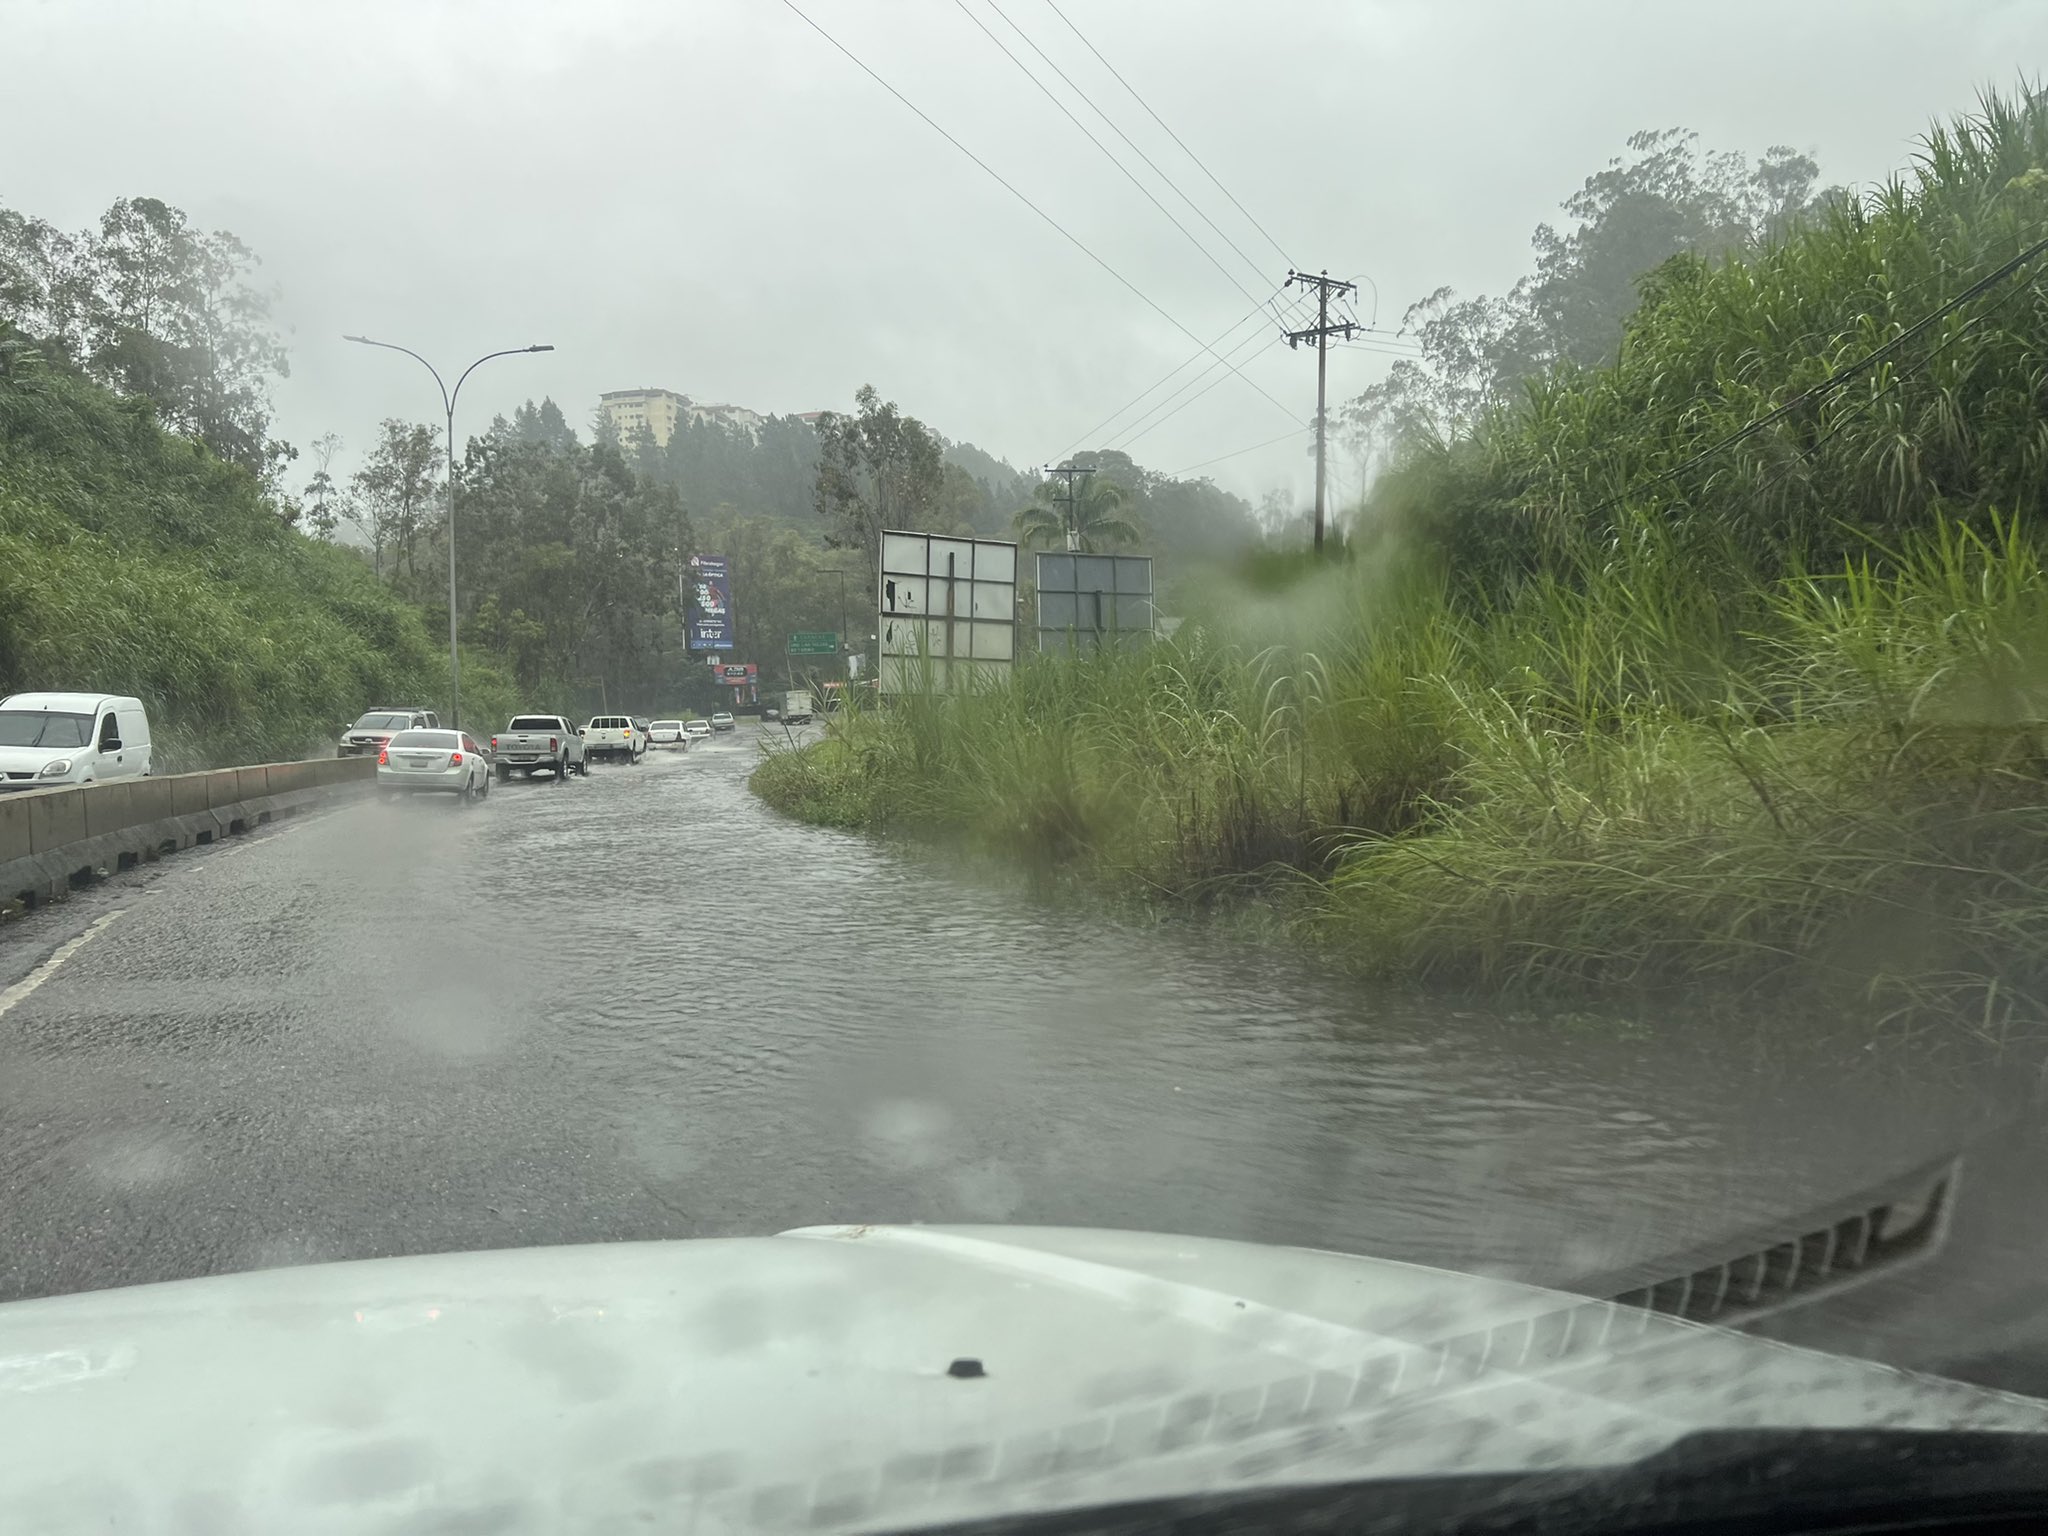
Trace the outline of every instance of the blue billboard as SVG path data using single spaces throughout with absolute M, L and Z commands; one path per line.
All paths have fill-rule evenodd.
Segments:
M 734 645 L 728 562 L 724 556 L 692 555 L 687 562 L 685 581 L 688 609 L 689 650 L 732 650 Z

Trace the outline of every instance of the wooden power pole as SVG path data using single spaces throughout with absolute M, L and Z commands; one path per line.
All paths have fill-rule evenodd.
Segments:
M 1318 320 L 1316 326 L 1286 333 L 1291 347 L 1307 340 L 1314 340 L 1318 361 L 1318 397 L 1315 450 L 1316 471 L 1314 525 L 1314 549 L 1320 555 L 1324 545 L 1326 518 L 1326 382 L 1328 337 L 1339 334 L 1349 341 L 1360 327 L 1354 319 L 1331 324 L 1330 299 L 1333 294 L 1343 297 L 1356 291 L 1355 283 L 1329 279 L 1326 269 L 1319 276 L 1290 271 L 1287 282 L 1290 287 L 1297 283 L 1316 289 L 1318 294 Z

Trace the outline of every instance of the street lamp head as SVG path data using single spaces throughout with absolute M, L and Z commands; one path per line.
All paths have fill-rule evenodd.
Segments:
M 367 337 L 360 335 L 345 335 L 341 338 L 347 342 L 362 344 L 372 344 Z
M 523 350 L 529 353 L 533 353 L 550 352 L 556 349 L 550 344 L 537 344 L 529 346 Z

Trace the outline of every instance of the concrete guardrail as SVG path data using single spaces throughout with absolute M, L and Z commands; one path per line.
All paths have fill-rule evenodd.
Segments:
M 94 878 L 254 828 L 309 805 L 367 787 L 374 781 L 375 759 L 356 757 L 280 763 L 0 794 L 0 910 L 16 904 L 32 908 Z

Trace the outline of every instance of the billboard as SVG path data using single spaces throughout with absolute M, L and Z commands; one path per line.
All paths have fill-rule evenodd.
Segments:
M 735 689 L 735 705 L 742 701 L 740 690 L 745 690 L 745 702 L 758 702 L 758 665 L 753 663 L 727 663 L 714 661 L 709 664 L 712 678 L 715 683 Z
M 693 650 L 731 650 L 734 645 L 728 562 L 724 556 L 692 554 L 687 563 L 684 578 L 688 617 L 688 649 Z
M 1085 554 L 1074 552 L 1042 552 L 1037 555 L 1038 639 L 1040 650 L 1057 654 L 1079 654 L 1106 648 L 1130 648 L 1150 642 L 1155 627 L 1152 564 L 1150 556 Z
M 885 530 L 882 536 L 878 591 L 880 668 L 878 679 L 882 693 L 946 692 L 982 685 L 1008 675 L 1015 655 L 1017 547 L 1014 543 Z

